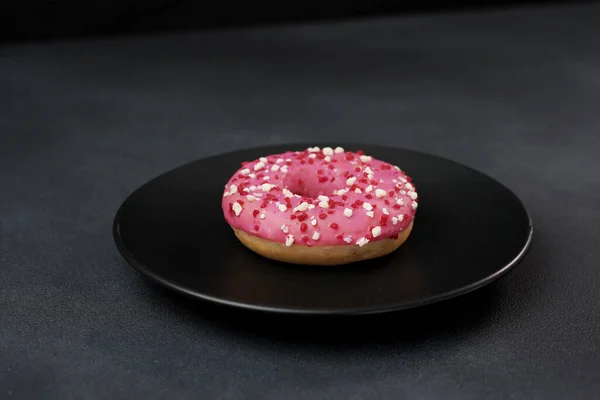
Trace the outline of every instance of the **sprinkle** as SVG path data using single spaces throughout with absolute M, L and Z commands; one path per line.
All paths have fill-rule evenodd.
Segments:
M 410 190 L 414 190 L 414 186 L 409 182 L 408 181 L 405 185 L 406 188 Z
M 347 243 L 351 243 L 352 239 L 351 236 L 346 236 L 343 240 Z
M 372 234 L 374 238 L 375 238 L 381 235 L 382 231 L 380 226 L 375 226 L 371 231 Z
M 325 156 L 330 156 L 334 154 L 334 152 L 332 148 L 330 147 L 324 147 L 322 151 Z
M 294 239 L 293 235 L 289 234 L 291 235 L 287 235 L 285 244 L 289 247 L 290 246 L 294 243 Z
M 270 177 L 269 176 L 265 176 L 264 175 L 263 180 L 265 180 L 265 181 L 270 179 Z
M 312 217 L 311 218 L 310 222 L 312 226 L 316 226 L 317 225 L 317 221 L 314 216 Z
M 418 197 L 417 193 L 413 191 L 409 191 L 408 194 L 411 198 L 412 200 L 416 200 Z
M 328 201 L 320 201 L 318 205 L 322 208 L 327 209 L 329 208 L 329 204 Z
M 313 237 L 312 235 L 312 239 L 316 241 L 317 239 L 318 241 L 320 237 L 320 233 L 318 232 L 314 232 Z
M 368 211 L 371 211 L 373 208 L 371 204 L 367 202 L 363 203 L 363 208 Z
M 315 205 L 311 204 L 309 204 L 308 207 L 308 209 L 314 209 L 315 207 Z
M 319 199 L 317 200 L 324 201 L 329 201 L 329 200 L 328 196 L 323 195 L 319 195 L 317 198 Z
M 257 178 L 256 177 L 256 174 L 252 173 L 251 172 L 248 176 L 253 179 Z
M 324 161 L 328 163 L 331 162 L 331 158 L 330 156 L 326 156 L 324 159 Z
M 239 216 L 243 208 L 242 207 L 238 202 L 234 202 L 236 203 L 233 203 L 232 208 L 235 213 L 236 216 Z
M 372 170 L 368 165 L 365 169 L 365 172 L 368 174 L 373 174 L 374 172 Z M 370 179 L 372 179 L 371 177 Z
M 248 175 L 250 173 L 250 169 L 246 168 L 244 170 L 243 168 L 240 172 L 240 174 L 244 175 Z
M 347 179 L 346 182 L 347 185 L 350 186 L 354 184 L 357 178 L 355 177 L 351 177 Z
M 307 202 L 303 202 L 292 210 L 295 212 L 298 211 L 302 211 L 302 212 L 307 210 L 309 205 Z
M 312 153 L 315 152 L 319 152 L 320 150 L 320 148 L 318 147 L 314 147 L 312 148 L 308 148 L 307 151 Z
M 373 186 L 371 185 L 369 185 L 365 190 L 366 193 L 368 193 L 372 191 L 373 190 Z
M 259 218 L 264 220 L 266 218 L 266 214 L 263 212 L 262 212 L 259 217 Z
M 416 210 L 418 206 L 418 203 L 415 201 L 413 201 L 412 204 L 412 208 Z
M 267 158 L 263 157 L 261 157 L 260 156 L 259 161 L 265 163 L 265 165 L 268 161 Z
M 395 169 L 399 171 L 401 171 L 401 170 L 398 166 L 394 166 Z
M 362 247 L 370 241 L 364 237 L 363 237 L 359 239 L 356 243 L 358 246 Z
M 265 183 L 260 186 L 263 191 L 266 192 L 270 191 L 271 189 L 275 187 L 276 186 L 268 183 Z
M 370 162 L 372 158 L 370 157 L 372 156 L 368 156 L 362 155 L 360 157 L 361 162 L 366 163 Z
M 371 218 L 374 218 L 374 212 L 372 211 L 367 211 L 366 214 L 368 216 Z
M 382 208 L 382 213 L 386 215 L 389 215 L 389 213 L 387 209 L 388 208 L 383 207 L 385 208 Z
M 397 225 L 398 221 L 398 218 L 396 217 L 392 217 L 392 223 L 393 225 Z
M 257 171 L 263 168 L 264 168 L 265 165 L 264 162 L 260 161 L 258 163 L 254 165 L 254 171 Z
M 353 210 L 350 208 L 345 208 L 344 213 L 345 216 L 347 217 L 351 217 L 353 213 Z
M 274 164 L 271 169 L 271 171 L 275 172 L 279 170 L 280 168 L 280 166 L 276 164 Z
M 400 221 L 403 221 L 404 217 L 403 213 L 402 215 L 401 213 L 398 217 L 399 222 Z
M 280 168 L 281 172 L 285 174 L 289 172 L 288 171 L 287 165 L 285 165 Z
M 285 233 L 288 233 L 289 231 L 289 229 L 287 225 L 283 225 L 279 228 Z
M 287 209 L 287 208 L 284 204 L 280 204 L 279 203 L 278 208 L 281 212 L 285 212 Z
M 286 188 L 283 188 L 282 191 L 286 198 L 287 197 L 292 197 L 293 195 L 293 193 Z
M 341 147 L 336 147 L 334 151 L 335 154 L 339 154 L 344 152 L 344 149 Z
M 284 162 L 284 160 L 280 158 L 275 161 L 277 162 L 275 163 L 280 164 Z
M 316 154 L 312 153 L 310 155 L 309 153 L 309 158 L 314 159 L 316 158 Z
M 385 197 L 387 194 L 385 190 L 380 189 L 376 189 L 375 192 L 376 196 L 379 198 Z
M 337 230 L 339 227 L 340 226 L 336 223 L 331 223 L 330 226 L 332 229 Z
M 404 206 L 404 201 L 402 199 L 398 199 L 397 201 L 397 205 L 402 206 Z
M 252 202 L 253 201 L 257 200 L 257 198 L 255 196 L 251 195 L 247 195 L 246 197 L 248 201 Z
M 406 191 L 404 190 L 400 190 L 399 194 L 400 193 L 402 195 L 406 195 Z

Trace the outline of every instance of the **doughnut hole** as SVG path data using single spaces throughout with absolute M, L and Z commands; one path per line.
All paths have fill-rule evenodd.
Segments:
M 341 177 L 337 177 L 330 169 L 324 170 L 319 175 L 316 168 L 305 168 L 301 167 L 290 171 L 283 179 L 283 186 L 295 194 L 306 197 L 315 199 L 320 195 L 333 196 L 334 192 L 345 187 L 345 183 Z

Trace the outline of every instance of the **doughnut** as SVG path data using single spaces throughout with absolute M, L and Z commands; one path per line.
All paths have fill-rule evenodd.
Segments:
M 294 264 L 329 266 L 342 265 L 384 256 L 398 249 L 407 239 L 411 233 L 418 204 L 418 195 L 410 177 L 397 166 L 376 159 L 359 150 L 354 152 L 341 149 L 312 147 L 302 151 L 289 151 L 279 154 L 265 156 L 252 161 L 244 161 L 225 186 L 222 201 L 223 214 L 238 240 L 251 251 L 269 259 Z

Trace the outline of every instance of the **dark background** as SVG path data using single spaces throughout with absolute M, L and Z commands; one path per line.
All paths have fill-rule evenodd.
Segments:
M 250 1 L 236 0 L 214 1 L 190 0 L 103 0 L 87 1 L 65 0 L 26 0 L 2 2 L 0 6 L 0 37 L 4 41 L 86 37 L 90 36 L 189 30 L 224 27 L 326 20 L 393 14 L 441 12 L 504 8 L 574 2 L 551 0 L 503 0 L 464 0 L 448 2 L 375 0 L 371 1 L 315 0 L 295 1 Z

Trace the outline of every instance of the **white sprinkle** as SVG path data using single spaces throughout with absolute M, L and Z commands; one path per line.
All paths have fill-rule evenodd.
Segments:
M 313 152 L 319 152 L 320 150 L 320 148 L 318 147 L 314 147 L 312 148 L 308 148 L 308 150 L 307 151 L 312 153 Z
M 334 154 L 334 152 L 332 148 L 330 147 L 324 147 L 322 151 L 325 156 L 330 156 Z
M 373 180 L 374 176 L 373 174 L 368 174 L 367 176 L 369 180 Z M 382 180 L 381 181 L 382 183 Z
M 323 195 L 319 195 L 317 198 L 322 201 L 329 201 L 329 198 L 327 196 Z
M 244 193 L 248 193 L 250 191 L 249 188 L 244 188 L 243 191 Z
M 414 186 L 409 182 L 408 181 L 405 185 L 406 188 L 410 190 L 414 190 Z
M 286 205 L 282 204 L 280 204 L 279 203 L 278 208 L 281 212 L 285 212 L 287 209 Z
M 285 233 L 288 233 L 289 231 L 289 229 L 287 225 L 283 225 L 279 228 Z
M 289 234 L 291 235 L 287 235 L 285 244 L 289 247 L 290 246 L 294 243 L 294 239 L 293 235 Z
M 233 183 L 230 187 L 230 189 L 229 193 L 232 194 L 237 193 L 238 191 L 238 189 L 236 185 L 234 184 Z
M 372 158 L 370 157 L 372 156 L 361 155 L 360 158 L 361 162 L 366 163 L 370 162 Z
M 418 203 L 415 201 L 413 201 L 412 204 L 412 208 L 416 210 L 418 206 Z
M 364 171 L 368 174 L 372 174 L 374 173 L 370 167 L 368 166 L 367 166 Z
M 314 232 L 313 236 L 312 237 L 313 240 L 318 240 L 320 237 L 320 233 L 318 232 Z
M 265 192 L 267 192 L 269 191 L 276 186 L 268 183 L 264 183 L 261 185 L 261 189 Z
M 371 211 L 373 208 L 371 204 L 367 202 L 363 203 L 363 208 L 368 211 Z
M 404 201 L 402 199 L 398 199 L 397 201 L 397 205 L 402 206 L 404 206 Z
M 355 189 L 355 193 L 360 194 L 362 193 L 361 189 L 357 188 Z
M 358 246 L 362 247 L 370 241 L 364 237 L 363 237 L 359 239 L 356 243 Z
M 315 159 L 316 158 L 316 154 L 312 153 L 310 155 L 309 153 L 309 158 Z
M 282 191 L 286 198 L 287 197 L 292 197 L 293 195 L 293 193 L 286 188 L 283 188 Z
M 382 213 L 386 215 L 389 215 L 389 213 L 387 209 L 388 208 L 383 207 L 385 208 L 382 208 Z
M 265 165 L 264 162 L 260 161 L 258 163 L 254 165 L 254 171 L 257 171 L 263 168 L 264 168 Z
M 280 170 L 285 174 L 289 173 L 288 172 L 288 170 L 287 165 L 283 165 L 285 166 L 282 166 Z
M 344 152 L 344 149 L 341 147 L 336 147 L 334 151 L 334 153 L 339 154 Z
M 250 172 L 251 171 L 247 168 L 243 169 L 240 172 L 240 174 L 244 175 L 248 175 Z
M 279 170 L 280 168 L 280 166 L 276 164 L 275 164 L 271 167 L 271 171 L 273 171 L 274 172 Z
M 263 157 L 261 157 L 260 156 L 259 161 L 265 163 L 265 165 L 268 161 L 267 158 Z
M 353 213 L 353 210 L 350 208 L 345 208 L 344 213 L 345 216 L 347 217 L 351 217 Z
M 397 225 L 398 221 L 398 218 L 396 217 L 392 217 L 392 223 L 393 225 Z
M 308 209 L 314 209 L 315 207 L 315 205 L 313 204 L 309 204 L 308 207 Z
M 401 170 L 398 166 L 394 166 L 395 169 L 399 171 L 401 171 Z
M 291 162 L 291 159 L 289 158 L 284 160 L 287 162 Z
M 255 196 L 251 195 L 247 195 L 246 197 L 248 201 L 252 202 L 253 201 L 257 200 L 257 198 Z
M 276 160 L 276 163 L 279 164 L 284 162 L 284 160 L 280 158 Z
M 328 163 L 331 161 L 331 157 L 330 156 L 326 156 L 325 158 L 324 156 L 324 161 Z
M 376 197 L 381 198 L 386 196 L 387 194 L 385 190 L 380 189 L 376 189 L 375 191 Z
M 317 221 L 314 217 L 314 215 L 311 220 L 310 221 L 310 222 L 312 226 L 316 226 L 317 225 Z
M 265 180 L 265 181 L 270 179 L 270 177 L 269 176 L 265 176 L 264 175 L 263 180 Z
M 256 178 L 256 174 L 252 173 L 251 172 L 248 176 L 253 179 Z
M 367 211 L 366 214 L 368 216 L 371 218 L 375 217 L 374 216 L 374 212 L 372 211 Z
M 293 209 L 294 212 L 299 211 L 306 211 L 308 208 L 309 204 L 307 202 L 303 202 Z
M 411 198 L 412 200 L 416 200 L 418 197 L 417 193 L 413 191 L 409 191 L 408 194 Z
M 352 239 L 351 236 L 346 236 L 343 240 L 347 243 L 351 243 Z
M 347 179 L 346 184 L 349 186 L 353 185 L 355 182 L 357 178 L 355 177 L 351 177 Z
M 381 227 L 379 226 L 375 226 L 371 231 L 372 234 L 374 238 L 380 236 L 382 232 Z
M 372 191 L 373 190 L 373 186 L 371 185 L 369 185 L 365 190 L 366 193 L 368 193 Z
M 237 202 L 235 202 L 234 204 L 233 202 L 232 208 L 236 216 L 239 216 L 241 213 L 243 209 L 241 205 Z
M 404 217 L 403 213 L 402 215 L 401 213 L 398 217 L 399 222 L 400 221 L 403 221 Z
M 318 204 L 320 208 L 328 209 L 329 207 L 329 205 L 327 201 L 322 201 Z
M 266 214 L 264 212 L 260 214 L 259 218 L 264 220 L 266 218 Z

